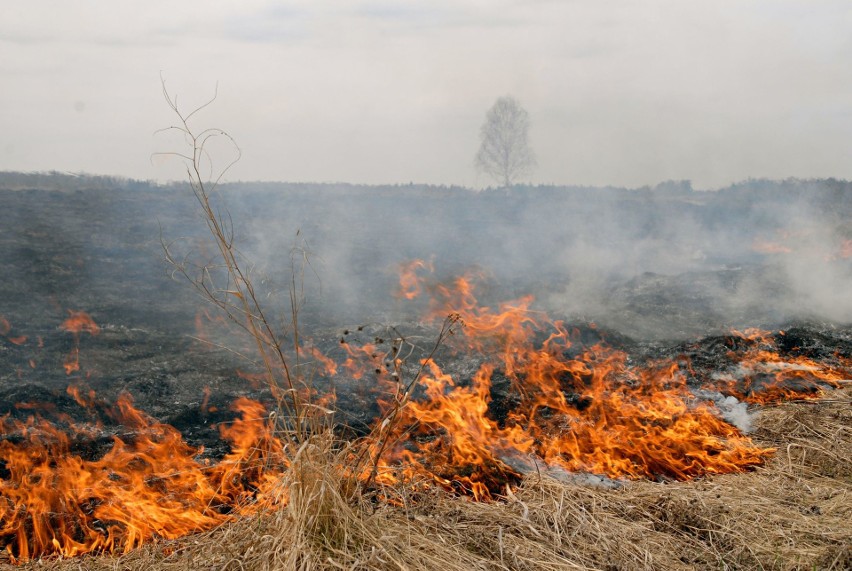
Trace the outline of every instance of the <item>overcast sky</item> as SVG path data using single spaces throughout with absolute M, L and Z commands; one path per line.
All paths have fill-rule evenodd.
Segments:
M 186 110 L 207 99 L 219 84 L 218 101 L 198 118 L 198 126 L 216 126 L 231 132 L 243 149 L 243 159 L 231 173 L 230 180 L 343 181 L 358 183 L 427 182 L 481 187 L 489 183 L 472 165 L 485 112 L 498 96 L 512 94 L 529 111 L 532 122 L 530 137 L 540 164 L 531 182 L 639 186 L 669 179 L 691 179 L 697 188 L 713 188 L 750 177 L 852 177 L 852 3 L 847 0 L 518 0 L 274 1 L 128 0 L 3 0 L 0 9 L 0 170 L 60 170 L 163 180 L 181 178 L 176 161 L 150 161 L 150 154 L 172 144 L 154 131 L 173 122 L 161 95 L 160 74 Z

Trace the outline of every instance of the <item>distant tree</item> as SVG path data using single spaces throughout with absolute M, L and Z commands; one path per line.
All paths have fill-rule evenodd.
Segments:
M 528 143 L 529 115 L 513 97 L 507 96 L 498 98 L 486 114 L 486 118 L 480 130 L 481 145 L 475 159 L 476 167 L 508 188 L 520 177 L 531 173 L 536 165 L 535 156 Z

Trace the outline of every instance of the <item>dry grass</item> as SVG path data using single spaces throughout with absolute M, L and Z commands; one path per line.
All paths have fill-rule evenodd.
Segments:
M 304 444 L 282 488 L 289 496 L 287 507 L 174 542 L 160 542 L 120 557 L 92 556 L 71 560 L 45 560 L 28 563 L 24 568 L 145 570 L 244 569 L 364 570 L 573 569 L 852 569 L 852 388 L 847 388 L 818 403 L 790 403 L 762 411 L 755 438 L 778 448 L 777 456 L 765 467 L 750 473 L 712 477 L 690 482 L 632 482 L 614 489 L 534 477 L 503 502 L 477 503 L 438 491 L 418 492 L 401 487 L 393 504 L 365 497 L 340 476 L 329 439 L 319 436 Z

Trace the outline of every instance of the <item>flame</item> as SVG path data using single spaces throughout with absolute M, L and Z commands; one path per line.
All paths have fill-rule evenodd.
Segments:
M 532 295 L 486 307 L 477 300 L 478 274 L 467 274 L 447 284 L 426 284 L 423 274 L 431 265 L 418 261 L 402 267 L 415 281 L 400 280 L 402 297 L 430 292 L 429 317 L 458 323 L 448 348 L 464 355 L 473 372 L 462 377 L 451 375 L 431 359 L 424 359 L 416 392 L 408 395 L 398 343 L 377 338 L 363 345 L 340 339 L 346 357 L 339 365 L 308 342 L 303 348 L 316 375 L 372 381 L 359 384 L 383 412 L 366 447 L 378 464 L 357 476 L 381 485 L 405 481 L 436 485 L 483 501 L 499 497 L 533 471 L 589 472 L 614 478 L 686 479 L 704 475 L 743 471 L 762 464 L 775 450 L 760 447 L 723 419 L 713 403 L 695 396 L 686 382 L 693 370 L 671 361 L 637 365 L 625 353 L 601 343 L 583 344 L 580 332 L 533 309 Z M 288 500 L 277 488 L 288 465 L 285 444 L 274 435 L 274 419 L 260 403 L 242 397 L 233 404 L 234 421 L 219 424 L 220 436 L 231 444 L 231 451 L 216 464 L 203 459 L 203 450 L 188 446 L 177 429 L 161 423 L 135 408 L 129 395 L 122 394 L 113 406 L 100 401 L 95 393 L 71 386 L 67 391 L 91 419 L 109 418 L 130 436 L 113 436 L 109 450 L 102 454 L 80 452 L 105 433 L 99 421 L 80 423 L 48 404 L 18 403 L 16 410 L 27 419 L 0 417 L 0 546 L 16 562 L 50 553 L 69 556 L 93 552 L 125 552 L 155 538 L 170 539 L 203 530 Z M 833 368 L 793 350 L 778 351 L 779 334 L 758 330 L 736 332 L 727 357 L 734 368 L 706 382 L 724 392 L 754 403 L 819 394 L 822 385 L 837 386 L 850 364 L 838 357 Z M 86 313 L 71 311 L 61 328 L 74 334 L 75 348 L 65 365 L 79 368 L 79 335 L 97 335 L 101 329 Z M 201 412 L 212 412 L 210 388 L 204 388 Z M 310 396 L 320 406 L 333 401 L 334 393 Z M 258 382 L 257 374 L 237 371 L 242 378 Z M 0 318 L 0 331 L 11 332 L 8 322 Z
M 67 416 L 59 418 L 65 429 L 35 414 L 22 421 L 4 417 L 1 422 L 0 461 L 6 473 L 0 482 L 0 544 L 14 560 L 19 561 L 50 553 L 71 556 L 92 552 L 126 552 L 154 538 L 174 538 L 212 527 L 272 502 L 276 468 L 283 465 L 282 444 L 273 436 L 271 421 L 262 404 L 242 398 L 232 407 L 239 415 L 232 423 L 219 425 L 222 437 L 231 443 L 232 451 L 213 467 L 195 459 L 202 452 L 187 445 L 176 428 L 160 423 L 133 407 L 130 397 L 124 393 L 112 408 L 98 402 L 92 392 L 84 396 L 74 388 L 70 392 L 82 407 L 100 410 L 129 430 L 131 438 L 113 437 L 112 447 L 99 459 L 87 459 L 76 453 L 80 442 L 90 441 L 99 431 L 98 425 L 73 423 Z
M 256 390 L 263 386 L 268 377 L 266 373 L 256 373 L 244 371 L 238 368 L 235 372 L 238 377 L 248 382 L 251 387 Z
M 415 259 L 400 265 L 399 274 L 399 287 L 397 292 L 397 296 L 407 300 L 411 300 L 419 296 L 422 292 L 422 281 L 417 274 L 417 270 L 424 270 L 433 271 L 432 263 L 419 259 Z
M 795 352 L 796 348 L 784 355 L 779 354 L 776 336 L 770 331 L 752 328 L 744 331 L 734 331 L 734 338 L 745 341 L 745 351 L 732 349 L 726 355 L 736 366 L 730 371 L 715 374 L 714 386 L 722 392 L 749 403 L 764 404 L 793 399 L 814 399 L 822 397 L 826 386 L 838 388 L 841 381 L 852 376 L 852 362 L 836 357 L 837 366 L 817 362 L 805 356 L 789 354 Z M 777 337 L 784 337 L 786 332 L 780 331 Z
M 196 313 L 194 320 L 195 335 L 195 339 L 205 344 L 216 345 L 214 332 L 229 331 L 231 324 L 225 316 L 213 313 L 207 308 L 200 308 Z
M 310 344 L 306 349 L 306 350 L 313 358 L 318 373 L 328 377 L 332 377 L 337 375 L 338 371 L 337 363 L 332 359 L 328 357 L 316 347 Z
M 839 244 L 831 245 L 816 239 L 812 230 L 802 229 L 782 229 L 774 232 L 774 238 L 757 237 L 752 241 L 751 248 L 754 252 L 770 255 L 789 254 L 796 252 L 812 256 L 816 259 L 818 257 L 827 262 L 834 262 L 852 257 L 852 239 L 846 238 L 840 240 Z
M 80 370 L 79 359 L 79 341 L 81 333 L 86 332 L 93 336 L 100 334 L 100 328 L 88 314 L 82 311 L 68 310 L 69 317 L 59 326 L 64 330 L 72 333 L 74 341 L 74 347 L 64 361 L 63 366 L 67 376 Z
M 75 347 L 69 355 L 68 355 L 63 363 L 63 366 L 67 376 L 71 374 L 80 370 L 79 359 L 79 348 Z
M 755 238 L 751 247 L 753 251 L 764 254 L 788 254 L 793 252 L 793 249 L 783 244 L 765 239 Z
M 588 347 L 574 347 L 574 331 L 531 310 L 532 296 L 501 304 L 495 309 L 477 305 L 473 280 L 469 276 L 457 278 L 450 286 L 437 286 L 432 306 L 433 315 L 456 313 L 463 324 L 460 350 L 478 355 L 484 361 L 468 383 L 454 379 L 432 361 L 425 362 L 428 373 L 422 380 L 425 392 L 401 410 L 397 433 L 387 438 L 396 443 L 383 465 L 379 481 L 391 482 L 401 478 L 423 478 L 481 500 L 493 497 L 519 481 L 523 473 L 541 468 L 591 472 L 615 478 L 665 477 L 685 479 L 705 474 L 741 471 L 761 464 L 774 450 L 757 447 L 749 438 L 721 419 L 713 404 L 697 399 L 687 387 L 685 374 L 673 362 L 642 368 L 630 366 L 626 354 L 600 344 Z M 492 390 L 497 382 L 502 386 L 498 394 Z
M 29 338 L 23 335 L 15 336 L 14 337 L 10 335 L 12 327 L 9 321 L 4 317 L 0 315 L 0 337 L 4 337 L 11 343 L 19 346 L 25 344 Z
M 199 411 L 203 414 L 206 414 L 211 412 L 215 412 L 216 407 L 209 407 L 209 402 L 212 391 L 208 385 L 203 388 L 203 398 L 201 403 L 199 407 Z
M 361 380 L 368 376 L 371 372 L 380 377 L 385 372 L 384 361 L 386 356 L 386 352 L 380 349 L 377 344 L 368 342 L 360 345 L 354 345 L 342 340 L 341 345 L 347 353 L 347 357 L 341 366 L 353 380 Z
M 68 310 L 69 316 L 60 326 L 63 330 L 78 334 L 83 332 L 87 332 L 94 336 L 100 333 L 100 328 L 88 314 L 82 311 Z
M 852 258 L 852 239 L 846 239 L 841 242 L 838 253 L 838 258 L 845 259 Z

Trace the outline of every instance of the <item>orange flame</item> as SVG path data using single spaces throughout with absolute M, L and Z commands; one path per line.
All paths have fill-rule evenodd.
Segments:
M 328 357 L 316 347 L 311 345 L 307 347 L 307 351 L 314 359 L 317 371 L 320 374 L 330 377 L 336 376 L 338 371 L 337 363 L 332 359 Z
M 773 241 L 757 238 L 753 242 L 751 247 L 753 251 L 764 254 L 788 254 L 793 252 L 793 249 L 788 246 Z
M 106 413 L 133 433 L 130 439 L 114 437 L 111 449 L 98 460 L 88 460 L 75 453 L 72 443 L 93 435 L 96 427 L 71 423 L 68 430 L 61 430 L 41 417 L 31 416 L 24 421 L 3 418 L 1 423 L 0 460 L 6 472 L 0 483 L 0 543 L 14 560 L 23 560 L 49 553 L 72 556 L 90 552 L 126 552 L 155 537 L 173 538 L 210 528 L 237 515 L 251 512 L 272 501 L 275 467 L 283 464 L 282 445 L 272 434 L 272 423 L 261 404 L 241 398 L 233 407 L 241 415 L 229 425 L 220 425 L 221 436 L 231 443 L 232 451 L 213 468 L 195 459 L 201 451 L 188 446 L 175 428 L 159 423 L 133 407 L 129 395 L 122 395 Z M 92 392 L 86 398 L 72 390 L 80 406 L 99 407 Z
M 18 336 L 14 336 L 14 337 L 10 335 L 12 328 L 10 322 L 4 317 L 0 315 L 0 337 L 4 337 L 11 343 L 19 346 L 26 343 L 29 337 L 22 335 Z
M 832 259 L 847 259 L 852 258 L 852 239 L 845 239 L 840 243 L 836 256 Z
M 417 270 L 427 270 L 432 273 L 433 269 L 431 262 L 416 259 L 400 265 L 399 278 L 399 288 L 397 292 L 398 297 L 408 300 L 412 300 L 421 294 L 422 290 L 422 283 L 417 274 Z
M 100 334 L 100 328 L 88 314 L 82 311 L 68 310 L 69 316 L 61 325 L 61 328 L 72 333 L 74 340 L 74 348 L 64 361 L 63 366 L 67 376 L 80 370 L 79 359 L 79 341 L 81 332 L 86 332 L 94 336 Z
M 632 364 L 627 354 L 599 343 L 587 347 L 578 341 L 580 333 L 534 309 L 531 295 L 490 307 L 478 303 L 475 274 L 459 277 L 450 284 L 424 286 L 419 271 L 432 269 L 421 261 L 404 266 L 415 281 L 400 280 L 402 297 L 431 291 L 430 316 L 439 320 L 450 314 L 460 326 L 449 347 L 469 355 L 472 373 L 466 379 L 453 377 L 432 360 L 425 360 L 417 392 L 407 396 L 396 341 L 383 350 L 384 339 L 359 345 L 340 339 L 347 358 L 339 365 L 308 343 L 305 347 L 317 374 L 376 380 L 364 385 L 386 413 L 380 424 L 382 440 L 366 441 L 379 465 L 375 482 L 423 481 L 483 500 L 499 496 L 533 470 L 582 471 L 617 478 L 686 478 L 746 470 L 762 464 L 774 451 L 757 445 L 721 418 L 714 404 L 696 397 L 687 386 L 687 375 L 676 363 Z M 231 444 L 231 452 L 215 464 L 199 459 L 203 451 L 186 444 L 177 429 L 154 420 L 132 406 L 129 395 L 122 395 L 113 407 L 99 401 L 94 392 L 68 388 L 78 405 L 128 428 L 129 437 L 113 437 L 111 449 L 96 459 L 79 454 L 80 446 L 103 434 L 100 424 L 80 424 L 49 406 L 21 402 L 16 409 L 31 415 L 25 420 L 0 417 L 0 547 L 18 561 L 46 554 L 75 555 L 92 552 L 126 552 L 154 538 L 170 539 L 206 529 L 287 499 L 276 488 L 288 464 L 283 443 L 275 436 L 272 418 L 261 404 L 244 398 L 234 403 L 235 421 L 219 425 L 220 436 Z M 849 371 L 828 367 L 802 355 L 779 355 L 776 336 L 761 330 L 745 330 L 727 356 L 736 366 L 734 373 L 707 380 L 722 391 L 756 403 L 819 393 L 821 384 L 833 385 Z M 71 312 L 61 328 L 74 334 L 75 348 L 66 365 L 79 365 L 79 334 L 97 335 L 101 329 L 84 312 Z M 201 409 L 211 413 L 209 388 L 205 388 Z M 249 381 L 258 381 L 256 374 L 237 372 Z M 313 402 L 332 402 L 330 393 Z
M 674 363 L 641 369 L 628 366 L 626 354 L 599 344 L 579 351 L 573 347 L 572 334 L 562 324 L 530 311 L 531 296 L 502 304 L 495 310 L 477 305 L 472 279 L 462 277 L 449 286 L 436 287 L 438 297 L 433 304 L 435 315 L 457 313 L 463 323 L 463 350 L 475 352 L 485 360 L 469 383 L 461 383 L 444 373 L 434 362 L 426 363 L 429 373 L 423 380 L 424 395 L 404 408 L 394 448 L 379 481 L 394 481 L 393 470 L 401 470 L 402 478 L 425 477 L 439 484 L 482 500 L 504 492 L 505 486 L 516 483 L 523 472 L 535 470 L 537 466 L 595 473 L 617 478 L 664 477 L 684 479 L 704 474 L 740 471 L 760 464 L 774 451 L 758 447 L 734 427 L 722 420 L 712 404 L 696 399 L 687 388 L 685 377 Z M 495 401 L 494 384 L 501 383 L 502 402 Z
M 88 314 L 82 311 L 68 310 L 69 316 L 62 324 L 61 328 L 67 331 L 78 334 L 82 332 L 87 332 L 94 336 L 100 333 L 100 328 Z
M 737 365 L 733 371 L 717 374 L 713 383 L 718 390 L 749 403 L 767 404 L 790 399 L 816 399 L 824 395 L 824 386 L 839 387 L 839 381 L 849 378 L 852 364 L 838 357 L 836 366 L 828 365 L 800 355 L 780 355 L 774 335 L 768 331 L 753 328 L 734 332 L 734 336 L 750 343 L 744 351 L 729 350 L 728 358 Z M 783 331 L 777 335 L 784 337 Z

